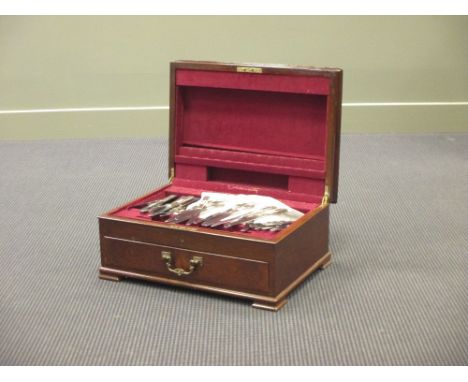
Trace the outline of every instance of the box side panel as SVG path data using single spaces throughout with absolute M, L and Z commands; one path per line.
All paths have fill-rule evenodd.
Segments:
M 328 253 L 329 223 L 329 207 L 327 206 L 282 240 L 277 244 L 274 274 L 275 285 L 274 290 L 278 294 L 301 276 L 305 272 L 324 256 Z

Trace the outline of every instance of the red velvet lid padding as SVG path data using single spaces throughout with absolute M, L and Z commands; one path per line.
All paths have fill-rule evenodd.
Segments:
M 173 68 L 173 96 L 172 105 L 175 109 L 171 116 L 175 178 L 183 182 L 205 182 L 206 186 L 233 183 L 276 191 L 290 199 L 318 201 L 324 195 L 326 179 L 333 180 L 333 176 L 327 176 L 329 138 L 330 114 L 328 109 L 330 105 L 331 77 L 321 75 L 300 75 L 264 70 L 262 74 L 234 72 L 230 65 L 224 69 L 210 64 L 186 65 L 177 62 Z

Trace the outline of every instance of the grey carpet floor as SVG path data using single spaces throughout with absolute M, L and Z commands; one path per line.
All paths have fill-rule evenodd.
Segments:
M 0 365 L 301 365 L 363 365 L 468 364 L 468 135 L 455 135 L 344 135 L 342 142 L 339 203 L 331 209 L 331 248 L 334 255 L 333 265 L 311 277 L 291 295 L 285 308 L 277 314 L 250 308 L 250 302 L 135 281 L 111 282 L 98 280 L 99 251 L 97 215 L 161 185 L 166 177 L 166 142 L 153 140 L 103 140 L 0 142 Z

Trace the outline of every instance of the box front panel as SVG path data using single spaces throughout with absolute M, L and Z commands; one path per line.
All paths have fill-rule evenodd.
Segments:
M 221 255 L 203 252 L 191 251 L 183 249 L 121 239 L 109 238 L 102 238 L 102 266 L 109 269 L 131 272 L 143 275 L 160 277 L 171 280 L 178 280 L 198 284 L 237 290 L 247 292 L 268 293 L 270 289 L 269 266 L 268 262 Z
M 243 239 L 238 237 L 226 237 L 226 236 L 197 231 L 197 228 L 183 227 L 168 227 L 145 224 L 134 221 L 128 221 L 116 220 L 109 218 L 100 218 L 100 229 L 101 241 L 106 238 L 117 239 L 154 244 L 171 247 L 180 248 L 196 251 L 212 253 L 269 262 L 273 259 L 274 253 L 274 243 Z

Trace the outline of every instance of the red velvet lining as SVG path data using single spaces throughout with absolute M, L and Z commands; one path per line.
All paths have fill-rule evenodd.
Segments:
M 201 87 L 206 79 L 202 72 L 194 71 L 202 76 L 196 87 L 178 86 L 188 84 L 187 73 L 183 74 L 176 90 L 175 141 L 175 177 L 196 180 L 210 180 L 208 174 L 215 172 L 241 170 L 246 172 L 243 182 L 248 182 L 248 173 L 281 174 L 291 178 L 288 182 L 272 175 L 272 177 L 290 186 L 288 190 L 297 193 L 312 193 L 321 198 L 323 194 L 325 174 L 327 96 L 318 94 L 298 94 L 275 91 L 244 90 L 233 79 L 232 73 L 224 73 L 226 77 L 222 84 L 223 88 Z M 268 76 L 268 81 L 277 82 L 271 85 L 272 89 L 285 89 L 283 76 Z M 261 76 L 248 75 L 250 90 L 257 83 L 261 89 L 262 80 L 253 80 Z M 218 86 L 216 81 L 208 81 L 205 85 Z M 216 73 L 216 79 L 223 77 Z M 296 77 L 293 82 L 298 83 Z
M 181 131 L 179 135 L 181 139 L 176 146 L 195 146 L 209 148 L 216 148 L 256 153 L 266 153 L 286 156 L 312 158 L 324 158 L 326 140 L 326 111 L 327 97 L 318 95 L 312 95 L 250 91 L 233 89 L 191 88 L 181 88 L 180 92 L 183 102 L 183 107 L 177 113 L 183 113 L 181 123 L 177 128 Z
M 234 170 L 222 168 L 210 167 L 207 173 L 207 180 L 211 182 L 218 182 L 235 184 L 246 185 L 251 187 L 270 188 L 287 190 L 289 178 L 285 175 L 281 174 L 272 174 L 234 169 Z
M 252 174 L 256 173 L 255 179 L 262 178 L 258 187 L 286 188 L 293 194 L 313 193 L 319 199 L 323 194 L 325 174 L 327 103 L 330 82 L 329 78 L 318 76 L 295 76 L 178 69 L 176 73 L 175 152 L 175 174 L 178 179 L 205 181 L 235 181 L 239 183 L 255 183 Z M 236 170 L 244 171 L 244 175 L 237 173 L 234 180 L 232 173 Z M 286 175 L 289 179 L 277 175 Z
M 179 151 L 179 155 L 176 155 L 176 163 L 194 164 L 201 165 L 210 165 L 228 168 L 240 168 L 271 173 L 309 177 L 325 179 L 325 165 L 323 159 L 312 159 L 296 158 L 285 156 L 260 154 L 248 152 L 232 151 L 216 149 L 210 149 L 195 147 L 180 147 Z
M 220 192 L 236 194 L 255 194 L 269 196 L 280 200 L 293 208 L 294 202 L 303 203 L 316 204 L 321 202 L 322 197 L 310 194 L 298 192 L 292 192 L 288 189 L 284 189 L 276 187 L 270 187 L 266 185 L 257 186 L 250 183 L 236 183 L 232 181 L 203 181 L 177 178 L 172 183 L 173 187 L 177 187 L 185 189 L 190 189 L 197 192 L 206 191 Z
M 300 93 L 307 94 L 315 94 L 328 95 L 330 82 L 328 78 L 324 77 L 300 76 L 293 76 L 269 74 L 262 74 L 262 75 L 247 73 L 207 71 L 195 70 L 187 70 L 179 69 L 176 73 L 176 82 L 177 86 L 189 86 L 236 89 L 253 90 L 259 90 L 273 92 Z
M 325 77 L 279 75 L 178 69 L 176 75 L 174 129 L 174 154 L 175 178 L 172 184 L 164 189 L 132 202 L 112 214 L 116 216 L 149 221 L 148 217 L 140 214 L 137 209 L 127 209 L 130 205 L 161 198 L 167 194 L 191 195 L 198 196 L 204 191 L 252 194 L 271 196 L 302 212 L 309 212 L 319 206 L 324 192 L 327 131 L 327 102 L 330 80 Z M 269 239 L 279 234 L 253 231 L 237 234 Z

